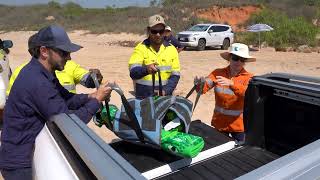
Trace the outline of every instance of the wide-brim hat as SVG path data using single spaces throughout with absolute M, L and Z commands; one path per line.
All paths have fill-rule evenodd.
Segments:
M 233 43 L 230 48 L 228 52 L 226 52 L 220 53 L 220 56 L 226 60 L 230 61 L 231 54 L 233 54 L 242 57 L 246 59 L 245 62 L 252 62 L 256 61 L 256 58 L 252 56 L 249 55 L 249 49 L 247 45 L 240 43 Z

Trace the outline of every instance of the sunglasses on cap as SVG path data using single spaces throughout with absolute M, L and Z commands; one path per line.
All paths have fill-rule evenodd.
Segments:
M 60 49 L 52 47 L 47 47 L 49 48 L 60 55 L 60 56 L 64 58 L 69 56 L 70 54 L 70 52 L 64 51 Z
M 233 54 L 231 54 L 231 58 L 232 60 L 237 62 L 238 61 L 245 62 L 246 60 L 247 59 Z
M 165 29 L 157 30 L 150 29 L 151 34 L 158 34 L 159 32 L 160 35 L 164 33 L 165 31 Z

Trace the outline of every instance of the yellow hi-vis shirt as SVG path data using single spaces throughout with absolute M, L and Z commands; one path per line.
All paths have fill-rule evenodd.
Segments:
M 76 93 L 76 84 L 80 84 L 78 83 L 84 84 L 84 83 L 89 75 L 89 71 L 83 68 L 78 64 L 72 60 L 68 60 L 65 66 L 63 71 L 55 71 L 56 75 L 57 78 L 62 86 L 69 91 L 69 92 Z M 25 63 L 16 68 L 11 77 L 9 83 L 6 93 L 7 97 L 9 94 L 12 86 L 14 82 L 21 70 L 27 63 Z
M 136 46 L 132 55 L 129 61 L 129 70 L 130 70 L 135 67 L 143 66 L 148 65 L 154 63 L 156 63 L 158 68 L 160 69 L 161 75 L 162 85 L 166 85 L 171 75 L 176 75 L 180 76 L 180 64 L 179 60 L 178 53 L 175 47 L 171 45 L 164 42 L 160 47 L 159 51 L 157 52 L 150 46 L 148 40 L 143 41 L 145 42 L 140 43 Z M 140 79 L 136 80 L 135 83 L 143 85 L 152 86 L 152 76 L 153 75 L 149 74 Z M 155 85 L 157 86 L 159 85 L 158 80 L 158 76 L 156 76 L 155 81 L 156 79 Z

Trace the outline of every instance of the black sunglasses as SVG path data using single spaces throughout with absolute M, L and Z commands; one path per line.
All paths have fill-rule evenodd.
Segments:
M 70 52 L 64 51 L 60 49 L 52 47 L 47 47 L 49 48 L 53 50 L 53 51 L 57 53 L 62 57 L 64 58 L 69 56 L 70 54 Z
M 240 60 L 241 62 L 245 62 L 246 58 L 241 57 L 233 54 L 231 54 L 231 58 L 232 60 L 237 62 L 238 61 Z
M 157 30 L 150 29 L 150 32 L 153 34 L 158 34 L 158 32 L 161 36 L 165 31 L 165 29 Z

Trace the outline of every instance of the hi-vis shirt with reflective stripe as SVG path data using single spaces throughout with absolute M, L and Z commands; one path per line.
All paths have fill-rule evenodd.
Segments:
M 134 50 L 134 52 L 130 58 L 129 63 L 129 68 L 130 70 L 135 67 L 143 66 L 148 65 L 154 63 L 158 63 L 157 67 L 160 69 L 161 73 L 161 81 L 162 79 L 165 86 L 167 80 L 169 79 L 171 75 L 180 75 L 180 66 L 177 49 L 174 46 L 170 45 L 162 45 L 160 46 L 160 50 L 157 52 L 145 41 L 136 46 Z M 149 75 L 145 76 L 139 80 L 135 81 L 139 84 L 147 85 L 151 85 L 152 87 L 152 77 L 149 73 Z M 156 75 L 156 84 L 158 84 L 158 78 Z
M 89 75 L 89 71 L 80 67 L 80 65 L 71 60 L 68 60 L 65 66 L 63 71 L 56 71 L 55 70 L 56 76 L 62 86 L 70 92 L 75 93 L 76 93 L 76 84 L 84 84 Z M 16 68 L 11 77 L 10 80 L 6 93 L 7 97 L 9 95 L 11 88 L 14 82 L 21 70 L 27 63 L 25 63 L 20 66 Z
M 130 70 L 136 67 L 140 67 L 154 63 L 155 63 L 159 64 L 156 66 L 160 69 L 161 75 L 162 85 L 166 85 L 171 75 L 180 75 L 180 65 L 177 51 L 175 47 L 169 44 L 165 43 L 161 46 L 159 51 L 157 52 L 147 43 L 149 43 L 146 39 L 145 41 L 139 44 L 135 47 L 134 52 L 131 57 L 129 61 L 129 70 Z M 135 81 L 137 82 L 135 83 L 143 85 L 152 86 L 152 75 L 147 75 L 142 78 Z M 156 85 L 158 85 L 158 76 L 156 76 Z
M 212 125 L 216 128 L 221 131 L 230 132 L 244 132 L 243 119 L 243 115 L 244 95 L 249 82 L 253 74 L 248 73 L 245 69 L 242 69 L 239 74 L 230 79 L 234 82 L 234 85 L 230 87 L 226 86 L 222 86 L 218 84 L 216 86 L 216 76 L 221 76 L 229 78 L 230 70 L 229 66 L 222 69 L 217 69 L 210 73 L 206 80 L 205 87 L 204 85 L 203 93 L 205 93 L 214 87 L 216 105 L 215 105 L 214 114 L 212 118 Z

